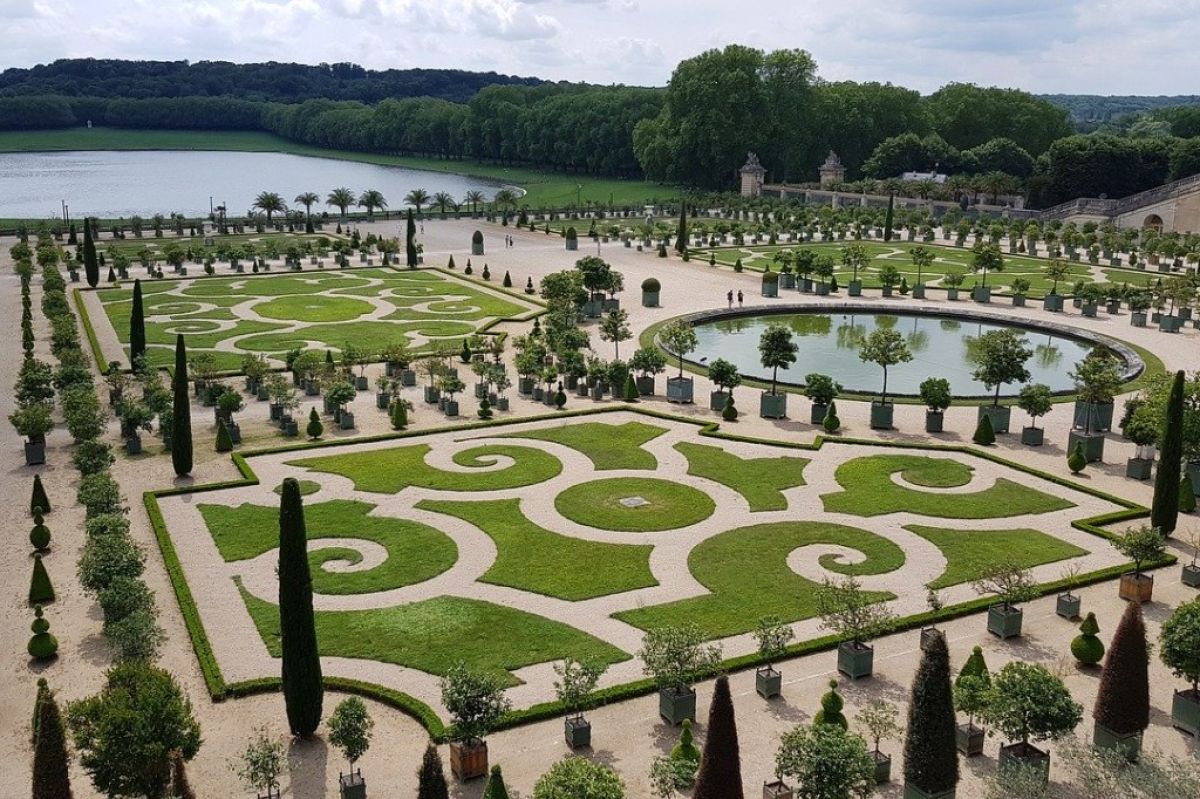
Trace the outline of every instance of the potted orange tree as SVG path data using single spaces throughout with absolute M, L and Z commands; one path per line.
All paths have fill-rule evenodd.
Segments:
M 987 630 L 1002 639 L 1021 636 L 1023 612 L 1016 604 L 1032 599 L 1035 595 L 1035 586 L 1029 571 L 1010 561 L 1001 561 L 985 569 L 979 578 L 971 583 L 974 590 L 981 595 L 992 594 L 999 600 L 988 608 Z
M 772 665 L 785 654 L 787 645 L 794 638 L 794 633 L 790 626 L 773 616 L 761 618 L 753 634 L 758 644 L 759 653 L 766 663 L 756 670 L 756 690 L 759 695 L 768 700 L 781 694 L 782 674 Z
M 658 687 L 660 716 L 670 725 L 678 725 L 686 719 L 695 720 L 696 708 L 696 693 L 691 684 L 701 677 L 714 671 L 722 659 L 719 645 L 705 644 L 703 634 L 697 626 L 689 625 L 664 627 L 648 631 L 644 636 L 642 649 L 639 653 L 645 673 L 650 676 Z
M 1192 686 L 1188 689 L 1174 692 L 1172 703 L 1172 720 L 1173 726 L 1194 736 L 1200 736 L 1200 598 L 1178 606 L 1162 626 L 1159 644 L 1159 657 L 1175 676 L 1187 680 Z
M 1121 574 L 1119 586 L 1119 596 L 1123 599 L 1144 603 L 1152 600 L 1154 580 L 1153 575 L 1142 573 L 1142 564 L 1159 559 L 1165 551 L 1165 542 L 1158 530 L 1147 525 L 1136 528 L 1130 528 L 1115 537 L 1111 543 L 1121 554 L 1133 561 L 1135 570 Z
M 555 683 L 556 696 L 567 712 L 564 722 L 565 743 L 572 749 L 591 746 L 591 725 L 583 715 L 587 708 L 600 678 L 606 669 L 603 663 L 583 662 L 568 658 L 553 667 L 558 679 Z
M 1042 665 L 1017 661 L 1006 664 L 995 676 L 982 714 L 1010 743 L 1001 747 L 999 759 L 1000 769 L 1015 763 L 1042 771 L 1048 780 L 1051 754 L 1035 746 L 1036 742 L 1057 740 L 1072 732 L 1082 719 L 1082 706 L 1075 702 L 1062 680 Z
M 488 750 L 485 738 L 511 706 L 499 678 L 494 674 L 472 671 L 462 662 L 451 669 L 441 681 L 442 702 L 453 719 L 453 726 L 449 732 L 451 769 L 456 778 L 463 781 L 485 776 L 488 772 Z
M 829 630 L 843 639 L 838 648 L 837 669 L 851 679 L 870 676 L 873 670 L 873 648 L 867 641 L 889 631 L 895 616 L 879 601 L 878 596 L 864 591 L 854 578 L 848 577 L 840 582 L 826 580 L 816 593 L 816 604 L 822 620 L 822 628 Z

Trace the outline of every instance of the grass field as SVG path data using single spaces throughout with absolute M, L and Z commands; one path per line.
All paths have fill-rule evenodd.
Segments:
M 325 149 L 296 143 L 267 133 L 240 131 L 200 131 L 97 128 L 70 128 L 60 130 L 0 132 L 0 152 L 62 151 L 71 150 L 188 150 L 277 152 L 431 171 L 463 174 L 500 181 L 522 187 L 527 193 L 521 202 L 532 207 L 565 207 L 574 205 L 578 199 L 584 203 L 636 205 L 678 197 L 678 188 L 643 181 L 600 178 L 538 170 L 485 164 L 466 160 L 444 160 Z M 13 220 L 0 220 L 0 224 L 12 224 Z
M 715 504 L 707 493 L 683 484 L 653 478 L 619 477 L 581 483 L 568 488 L 555 498 L 555 508 L 562 516 L 579 524 L 604 530 L 638 532 L 653 532 L 687 527 L 708 518 L 715 510 Z M 634 507 L 624 506 L 621 501 L 633 498 L 641 498 L 646 504 Z
M 597 470 L 639 469 L 652 470 L 658 463 L 651 453 L 642 449 L 642 445 L 666 432 L 665 428 L 634 422 L 619 425 L 612 425 L 601 423 L 583 423 L 566 426 L 547 428 L 512 434 L 508 437 L 534 439 L 561 444 L 581 452 L 589 458 Z

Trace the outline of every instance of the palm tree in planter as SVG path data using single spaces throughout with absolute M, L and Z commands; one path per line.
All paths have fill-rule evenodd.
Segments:
M 477 217 L 479 205 L 486 201 L 486 197 L 485 193 L 479 190 L 469 190 L 464 196 L 463 204 L 471 204 L 472 217 Z
M 564 722 L 564 731 L 567 745 L 573 749 L 591 746 L 591 725 L 583 715 L 590 705 L 593 694 L 601 677 L 606 669 L 605 664 L 597 662 L 581 662 L 569 658 L 554 666 L 554 670 L 559 679 L 554 684 L 557 698 L 567 712 Z
M 667 379 L 667 397 L 669 402 L 692 403 L 694 394 L 694 380 L 683 375 L 683 365 L 685 357 L 697 348 L 698 343 L 695 331 L 691 324 L 683 320 L 676 320 L 665 325 L 658 334 L 658 338 L 664 348 L 678 358 L 678 375 Z
M 956 726 L 955 738 L 957 747 L 964 755 L 971 756 L 982 754 L 986 732 L 986 728 L 973 724 L 985 707 L 991 687 L 991 677 L 981 647 L 975 646 L 971 654 L 955 679 L 953 687 L 954 709 L 967 715 L 967 723 Z
M 266 214 L 268 224 L 272 224 L 272 217 L 274 213 L 282 213 L 286 212 L 286 206 L 281 196 L 275 192 L 268 192 L 264 191 L 257 195 L 251 207 L 260 210 Z
M 1030 374 L 1026 364 L 1032 353 L 1023 334 L 1018 329 L 1006 328 L 986 332 L 976 340 L 976 354 L 978 366 L 972 373 L 973 378 L 990 389 L 995 388 L 992 405 L 979 405 L 979 416 L 990 415 L 994 433 L 1008 433 L 1012 408 L 999 404 L 999 395 L 1003 386 L 1015 382 L 1023 383 L 1029 380 Z
M 782 799 L 793 795 L 792 789 L 782 781 L 782 777 L 792 777 L 801 787 L 802 795 L 808 799 L 866 799 L 876 791 L 876 763 L 862 737 L 834 724 L 800 724 L 782 736 L 775 760 L 776 782 L 765 784 L 763 793 L 764 799 Z
M 866 642 L 885 633 L 893 626 L 895 617 L 882 602 L 883 595 L 864 591 L 852 576 L 838 582 L 826 580 L 816 592 L 815 599 L 822 627 L 843 639 L 838 648 L 838 671 L 851 679 L 870 676 L 873 669 L 873 647 Z
M 457 207 L 452 195 L 447 192 L 440 191 L 433 194 L 430 200 L 431 203 L 438 206 L 442 217 L 446 217 L 447 207 Z
M 991 242 L 977 241 L 972 250 L 972 259 L 970 265 L 972 272 L 982 272 L 982 282 L 974 289 L 973 298 L 976 302 L 985 303 L 990 302 L 991 291 L 987 286 L 987 279 L 989 272 L 1001 272 L 1004 267 L 1004 259 L 999 246 Z
M 886 391 L 888 367 L 911 361 L 913 356 L 903 336 L 897 330 L 881 327 L 876 329 L 860 344 L 859 355 L 861 361 L 874 363 L 883 369 L 883 379 L 880 400 L 872 403 L 870 423 L 871 429 L 891 429 L 893 425 L 894 406 L 886 401 Z
M 1035 583 L 1029 571 L 1014 562 L 1005 560 L 996 563 L 983 570 L 979 578 L 971 583 L 973 590 L 982 595 L 992 594 L 999 601 L 989 607 L 987 625 L 987 630 L 1002 639 L 1021 636 L 1023 613 L 1016 605 L 1036 597 Z
M 354 765 L 369 749 L 374 723 L 367 711 L 365 704 L 359 697 L 350 697 L 339 703 L 327 721 L 329 732 L 329 742 L 340 749 L 349 763 L 349 769 L 346 775 L 339 774 L 340 799 L 365 799 L 366 795 L 365 783 L 360 771 L 355 771 Z
M 870 702 L 857 713 L 854 718 L 856 724 L 865 729 L 874 746 L 870 753 L 875 765 L 875 780 L 878 785 L 889 782 L 891 778 L 892 757 L 883 753 L 880 749 L 881 742 L 885 740 L 901 740 L 903 731 L 898 722 L 898 711 L 895 706 L 885 701 L 876 699 Z
M 925 423 L 925 431 L 931 433 L 943 432 L 944 426 L 944 411 L 953 403 L 948 379 L 931 377 L 923 381 L 919 387 L 919 395 L 926 406 Z
M 1022 444 L 1033 446 L 1041 446 L 1044 441 L 1044 430 L 1036 426 L 1036 419 L 1047 414 L 1052 409 L 1052 395 L 1048 385 L 1038 383 L 1024 386 L 1018 396 L 1016 405 L 1030 416 L 1030 425 L 1022 428 L 1021 439 Z
M 420 218 L 422 207 L 430 202 L 430 196 L 428 192 L 421 188 L 417 188 L 410 191 L 405 195 L 404 200 L 405 204 L 413 207 L 417 216 Z M 443 215 L 444 213 L 444 205 L 443 207 Z
M 440 393 L 445 396 L 444 412 L 447 417 L 456 417 L 459 413 L 459 403 L 454 399 L 454 395 L 462 391 L 465 387 L 464 383 L 455 373 L 443 373 L 438 382 Z
M 462 782 L 488 774 L 488 753 L 486 737 L 512 705 L 505 696 L 501 679 L 494 674 L 473 671 L 459 662 L 441 680 L 441 700 L 453 719 L 453 727 L 449 730 L 451 771 Z
M 732 396 L 733 391 L 742 381 L 742 377 L 733 363 L 727 360 L 718 358 L 712 361 L 708 367 L 708 378 L 713 384 L 716 390 L 710 393 L 710 410 L 717 411 L 723 411 L 727 402 Z
M 340 212 L 341 219 L 345 220 L 347 209 L 356 203 L 356 197 L 351 189 L 344 187 L 334 188 L 327 196 L 326 201 L 326 205 L 337 207 Z
M 649 346 L 639 348 L 630 359 L 629 365 L 631 370 L 637 371 L 639 375 L 636 380 L 636 384 L 639 395 L 644 396 L 652 396 L 655 392 L 655 375 L 665 371 L 666 358 L 657 347 Z
M 696 625 L 687 625 L 662 627 L 647 632 L 643 639 L 643 648 L 639 653 L 645 673 L 652 678 L 658 687 L 660 716 L 670 725 L 678 725 L 685 719 L 695 720 L 696 696 L 692 683 L 715 670 L 721 661 L 721 647 L 716 644 L 705 644 L 703 633 Z
M 936 257 L 934 251 L 922 245 L 917 245 L 910 250 L 910 257 L 913 265 L 918 270 L 912 290 L 913 299 L 925 299 L 925 285 L 922 279 L 923 269 L 931 267 Z
M 1191 688 L 1174 692 L 1172 704 L 1172 722 L 1175 727 L 1196 736 L 1200 736 L 1200 599 L 1195 599 L 1176 608 L 1170 617 L 1162 625 L 1159 642 L 1159 657 L 1175 676 L 1190 682 Z
M 1050 765 L 1050 754 L 1033 745 L 1037 742 L 1060 739 L 1073 731 L 1082 720 L 1082 706 L 1073 700 L 1063 681 L 1042 665 L 1018 661 L 1008 663 L 995 675 L 982 716 L 1010 742 L 1000 748 L 999 763 L 1001 769 L 1012 763 L 1040 769 L 1048 780 Z
M 763 392 L 760 397 L 760 415 L 764 418 L 780 419 L 786 417 L 787 394 L 777 392 L 777 374 L 780 367 L 787 368 L 796 361 L 798 348 L 790 328 L 783 324 L 772 323 L 761 334 L 758 346 L 762 367 L 772 369 L 771 388 L 769 392 Z
M 788 644 L 794 637 L 794 632 L 790 626 L 774 616 L 768 616 L 760 619 L 753 633 L 758 645 L 759 654 L 765 664 L 756 670 L 756 691 L 765 699 L 770 699 L 781 694 L 782 673 L 773 667 L 774 663 L 784 656 Z
M 811 373 L 805 376 L 804 394 L 812 403 L 810 411 L 810 424 L 822 424 L 827 416 L 830 407 L 842 389 L 842 385 L 827 375 L 816 373 Z
M 1149 724 L 1150 706 L 1148 664 L 1150 659 L 1141 607 L 1138 603 L 1129 603 L 1108 648 L 1093 713 L 1094 724 L 1093 739 L 1095 747 L 1122 751 L 1131 762 L 1136 761 L 1141 750 L 1142 734 Z
M 305 233 L 313 233 L 312 214 L 311 210 L 313 205 L 319 202 L 319 195 L 311 191 L 299 194 L 294 199 L 294 203 L 305 206 Z
M 1134 570 L 1121 575 L 1119 586 L 1119 596 L 1123 599 L 1143 603 L 1151 601 L 1153 592 L 1154 579 L 1152 575 L 1142 573 L 1143 563 L 1155 561 L 1162 557 L 1165 551 L 1165 541 L 1158 529 L 1145 525 L 1135 528 L 1130 528 L 1114 537 L 1111 542 L 1117 551 L 1134 562 Z

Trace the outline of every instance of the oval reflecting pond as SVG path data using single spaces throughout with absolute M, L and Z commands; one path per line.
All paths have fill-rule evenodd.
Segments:
M 229 215 L 244 216 L 260 191 L 278 192 L 290 208 L 296 195 L 312 190 L 322 199 L 312 210 L 338 212 L 323 203 L 330 190 L 344 185 L 357 193 L 369 188 L 381 191 L 391 208 L 403 208 L 403 197 L 414 188 L 423 188 L 431 195 L 444 190 L 461 202 L 466 192 L 477 188 L 490 198 L 500 183 L 464 175 L 282 153 L 222 151 L 68 151 L 0 154 L 0 218 L 59 218 L 64 200 L 73 219 L 86 215 L 108 218 L 176 212 L 191 216 L 208 215 L 210 196 L 214 206 L 226 201 Z
M 888 393 L 918 395 L 920 382 L 931 376 L 947 378 L 956 397 L 989 395 L 985 386 L 974 379 L 973 344 L 981 334 L 1006 326 L 947 317 L 917 315 L 804 313 L 738 317 L 699 323 L 695 327 L 699 345 L 691 359 L 708 363 L 720 357 L 733 362 L 742 374 L 769 382 L 772 373 L 761 365 L 758 349 L 759 337 L 770 323 L 784 324 L 794 333 L 798 347 L 797 360 L 789 369 L 779 369 L 779 381 L 801 385 L 807 373 L 826 373 L 842 384 L 845 390 L 866 393 L 878 392 L 882 382 L 882 368 L 858 358 L 859 343 L 877 327 L 893 328 L 903 335 L 913 355 L 912 361 L 888 368 Z M 1094 347 L 1088 342 L 1037 331 L 1023 331 L 1033 354 L 1027 363 L 1032 382 L 1046 384 L 1054 391 L 1071 391 L 1074 386 L 1067 373 Z M 1012 395 L 1019 391 L 1021 385 L 1009 385 L 1002 394 Z

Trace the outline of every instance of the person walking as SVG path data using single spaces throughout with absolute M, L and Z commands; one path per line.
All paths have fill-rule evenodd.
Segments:
M 739 308 L 743 307 L 744 296 L 742 291 L 740 289 L 737 293 L 737 299 Z
M 733 305 L 733 290 L 729 290 L 727 294 L 727 307 L 731 309 Z

